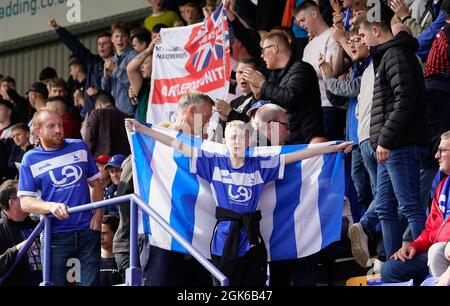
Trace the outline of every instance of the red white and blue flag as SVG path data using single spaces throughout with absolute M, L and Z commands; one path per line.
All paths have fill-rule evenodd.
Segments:
M 178 102 L 182 94 L 194 89 L 206 93 L 213 99 L 225 99 L 228 92 L 230 73 L 230 50 L 227 18 L 221 5 L 210 17 L 203 22 L 191 26 L 162 29 L 161 33 L 161 43 L 156 46 L 153 56 L 153 67 L 151 87 L 147 117 L 147 122 L 156 124 L 166 121 L 174 121 L 177 111 Z

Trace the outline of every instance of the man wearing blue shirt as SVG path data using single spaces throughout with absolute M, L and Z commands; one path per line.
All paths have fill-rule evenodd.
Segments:
M 130 44 L 130 31 L 128 25 L 119 21 L 113 25 L 111 29 L 112 35 L 111 40 L 114 46 L 115 53 L 113 57 L 104 59 L 104 74 L 101 82 L 101 86 L 103 90 L 111 93 L 114 97 L 116 101 L 116 107 L 121 111 L 130 116 L 134 116 L 136 110 L 135 106 L 129 97 L 128 92 L 130 85 L 126 68 L 128 64 L 138 53 L 134 50 Z
M 23 210 L 28 213 L 45 214 L 52 213 L 56 218 L 52 219 L 52 240 L 51 281 L 56 285 L 64 285 L 68 282 L 66 278 L 68 260 L 74 258 L 78 259 L 80 263 L 80 275 L 75 275 L 75 281 L 80 285 L 96 285 L 98 281 L 100 262 L 100 232 L 103 214 L 101 209 L 70 215 L 66 209 L 97 201 L 102 200 L 103 192 L 98 178 L 100 174 L 86 144 L 80 140 L 64 139 L 62 118 L 53 110 L 48 108 L 43 108 L 34 116 L 33 125 L 36 133 L 39 137 L 40 143 L 38 147 L 27 152 L 23 159 L 21 168 L 18 192 Z

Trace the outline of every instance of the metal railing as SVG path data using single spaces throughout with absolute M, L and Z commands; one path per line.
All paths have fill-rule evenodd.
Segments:
M 69 214 L 73 214 L 113 205 L 120 205 L 130 202 L 130 266 L 126 271 L 126 276 L 125 285 L 130 286 L 142 286 L 142 273 L 138 261 L 139 256 L 138 247 L 138 206 L 145 212 L 175 239 L 205 268 L 220 282 L 221 286 L 228 286 L 229 282 L 228 278 L 183 237 L 165 220 L 152 208 L 147 205 L 139 196 L 135 194 L 121 196 L 114 198 L 67 209 Z M 4 282 L 28 250 L 31 245 L 45 227 L 44 246 L 43 281 L 40 286 L 51 286 L 51 218 L 55 217 L 49 213 L 41 220 L 17 255 L 14 263 L 9 271 L 4 276 L 0 278 L 0 285 Z

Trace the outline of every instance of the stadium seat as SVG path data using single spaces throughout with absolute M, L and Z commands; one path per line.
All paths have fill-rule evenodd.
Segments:
M 405 282 L 393 283 L 383 283 L 378 286 L 413 286 L 413 279 L 410 280 Z
M 436 286 L 436 282 L 437 282 L 439 278 L 437 277 L 430 277 L 428 278 L 427 278 L 422 282 L 420 286 Z

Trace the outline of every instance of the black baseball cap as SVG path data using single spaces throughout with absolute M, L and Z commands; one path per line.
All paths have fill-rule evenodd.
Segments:
M 40 82 L 36 82 L 32 84 L 31 84 L 27 92 L 27 94 L 30 92 L 36 92 L 44 96 L 45 99 L 48 98 L 48 91 L 47 87 L 44 83 Z

